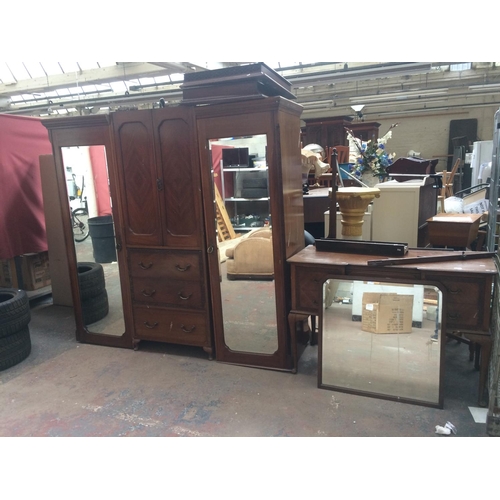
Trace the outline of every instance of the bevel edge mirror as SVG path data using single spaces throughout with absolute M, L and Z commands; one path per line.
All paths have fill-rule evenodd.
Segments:
M 345 279 L 328 279 L 323 284 L 323 306 L 320 311 L 319 326 L 318 371 L 318 388 L 438 408 L 443 408 L 443 393 L 445 317 L 443 291 L 438 284 L 430 282 L 372 281 L 347 278 Z M 386 295 L 383 304 L 380 294 Z M 332 329 L 332 317 L 336 323 Z M 387 312 L 387 319 L 382 316 Z
M 48 129 L 52 146 L 58 192 L 63 224 L 64 236 L 68 259 L 68 268 L 73 298 L 73 304 L 76 326 L 76 339 L 81 342 L 120 347 L 133 348 L 132 333 L 127 327 L 131 320 L 127 308 L 123 307 L 124 323 L 124 331 L 121 335 L 93 332 L 84 324 L 78 273 L 78 265 L 71 216 L 70 218 L 69 195 L 66 180 L 66 172 L 63 154 L 64 148 L 92 146 L 103 146 L 105 150 L 111 199 L 117 201 L 116 179 L 113 164 L 114 160 L 110 137 L 109 120 L 108 115 L 97 115 L 66 118 L 56 118 L 43 120 L 42 124 Z M 122 297 L 127 285 L 126 256 L 118 252 L 118 263 Z M 116 238 L 118 244 L 121 239 L 120 215 L 115 207 L 119 204 L 112 202 L 112 213 Z

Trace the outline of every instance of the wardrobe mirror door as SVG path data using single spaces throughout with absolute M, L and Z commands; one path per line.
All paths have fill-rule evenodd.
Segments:
M 105 146 L 93 145 L 91 146 L 65 147 L 61 148 L 67 186 L 73 231 L 73 241 L 77 263 L 82 309 L 85 326 L 90 332 L 118 336 L 124 335 L 125 328 L 120 280 L 116 252 L 116 245 L 112 212 L 112 201 L 110 193 L 108 172 Z
M 427 285 L 380 282 L 370 282 L 332 279 L 324 282 L 320 351 L 320 387 L 342 390 L 437 406 L 441 404 L 440 385 L 442 332 L 441 328 L 442 306 L 442 292 L 436 287 Z
M 218 237 L 218 248 L 224 343 L 232 351 L 265 354 L 273 354 L 278 348 L 278 341 L 272 236 L 272 219 L 270 215 L 270 193 L 268 187 L 268 163 L 266 157 L 267 138 L 265 134 L 246 137 L 235 137 L 209 140 L 209 146 L 211 154 L 213 187 L 216 218 L 215 224 Z

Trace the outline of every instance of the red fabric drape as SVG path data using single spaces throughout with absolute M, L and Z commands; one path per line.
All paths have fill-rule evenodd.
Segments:
M 89 152 L 92 168 L 92 172 L 97 206 L 98 216 L 111 215 L 111 207 L 106 158 L 104 146 L 89 146 Z
M 47 245 L 39 160 L 39 156 L 52 154 L 52 149 L 47 130 L 37 118 L 13 116 L 9 115 L 0 115 L 0 259 L 7 259 L 26 253 L 42 252 L 48 249 Z

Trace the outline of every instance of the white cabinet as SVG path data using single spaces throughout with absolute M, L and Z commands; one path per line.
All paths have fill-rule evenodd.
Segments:
M 436 214 L 438 188 L 434 188 L 434 182 L 432 178 L 427 177 L 423 179 L 400 182 L 394 180 L 377 184 L 376 187 L 381 190 L 380 197 L 373 200 L 372 223 L 372 240 L 403 243 L 407 243 L 409 247 L 425 247 L 428 243 L 426 220 Z

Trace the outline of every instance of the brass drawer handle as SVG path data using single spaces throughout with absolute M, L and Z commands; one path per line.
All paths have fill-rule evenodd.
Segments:
M 152 267 L 153 263 L 151 261 L 148 265 L 144 265 L 141 260 L 138 265 L 143 269 L 146 270 Z
M 459 319 L 460 315 L 459 313 L 449 313 L 448 312 L 447 317 L 453 320 Z
M 156 292 L 156 290 L 154 289 L 149 292 L 146 291 L 146 289 L 143 289 L 141 293 L 145 296 L 148 297 L 152 297 Z
M 158 323 L 156 322 L 152 325 L 150 325 L 148 321 L 145 321 L 144 324 L 147 328 L 152 329 L 158 326 Z
M 190 333 L 194 331 L 195 327 L 194 325 L 192 326 L 190 327 L 192 328 L 187 328 L 183 325 L 181 325 L 181 327 L 182 331 L 186 333 Z
M 462 290 L 460 288 L 456 289 L 450 289 L 448 288 L 449 293 L 452 294 L 457 294 L 462 293 Z
M 191 293 L 186 296 L 184 296 L 182 291 L 178 293 L 179 298 L 182 300 L 188 300 L 192 295 L 192 293 Z
M 192 265 L 188 264 L 184 267 L 181 266 L 177 264 L 176 263 L 175 267 L 178 271 L 183 272 L 188 270 L 191 266 Z

